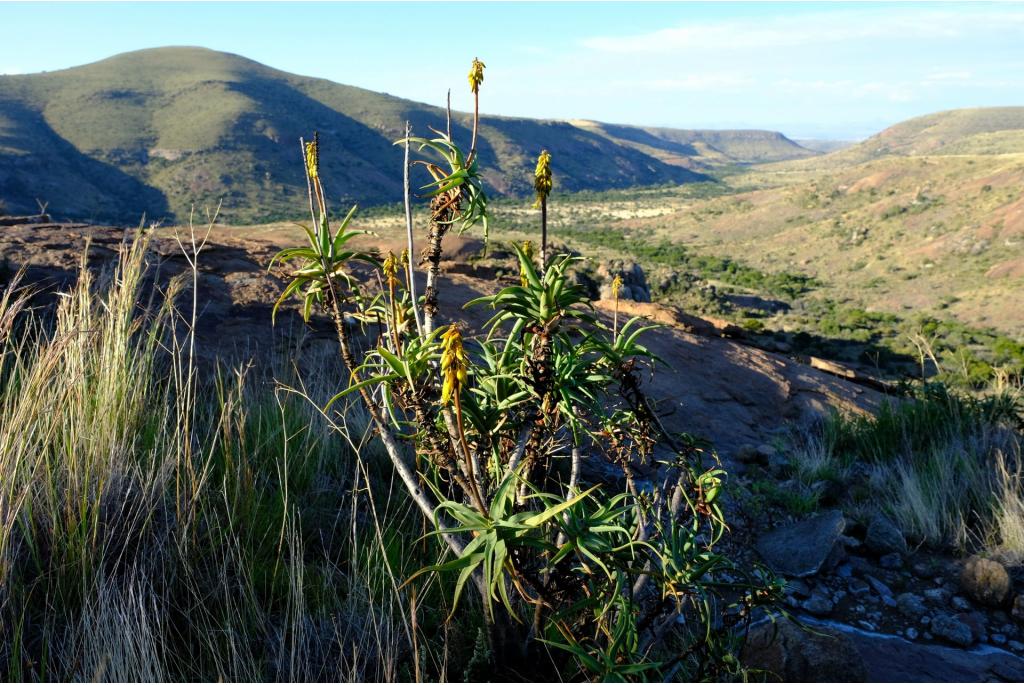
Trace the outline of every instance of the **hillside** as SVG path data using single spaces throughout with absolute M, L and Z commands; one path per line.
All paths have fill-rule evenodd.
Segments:
M 565 237 L 572 246 L 607 259 L 634 259 L 646 269 L 651 298 L 727 319 L 810 354 L 831 355 L 875 371 L 879 365 L 912 373 L 921 366 L 910 336 L 922 332 L 938 352 L 967 355 L 956 365 L 979 377 L 991 372 L 984 364 L 1024 369 L 1024 309 L 1020 305 L 1024 292 L 1024 153 L 994 152 L 986 141 L 1012 138 L 1019 130 L 990 130 L 961 138 L 935 133 L 973 120 L 973 131 L 1016 122 L 1003 110 L 990 113 L 971 110 L 937 116 L 928 127 L 916 121 L 894 127 L 894 131 L 930 130 L 932 139 L 944 138 L 942 150 L 959 150 L 954 154 L 894 154 L 863 162 L 843 161 L 846 150 L 817 158 L 756 166 L 728 176 L 719 185 L 702 184 L 574 198 L 571 204 L 556 203 L 550 214 L 556 235 Z M 498 236 L 504 227 L 529 229 L 533 218 L 526 212 L 497 221 Z
M 259 221 L 291 216 L 307 191 L 296 155 L 298 138 L 319 129 L 324 143 L 324 164 L 338 202 L 385 203 L 401 198 L 401 152 L 391 144 L 404 133 L 404 121 L 410 120 L 415 133 L 424 134 L 445 121 L 442 109 L 367 90 L 282 72 L 235 55 L 198 48 L 162 48 L 124 54 L 99 62 L 56 72 L 0 77 L 0 197 L 11 211 L 36 210 L 36 197 L 50 202 L 51 212 L 64 217 L 136 222 L 144 211 L 152 218 L 182 219 L 194 203 L 198 208 L 224 201 L 224 218 L 232 222 Z M 706 177 L 686 167 L 705 169 L 715 163 L 739 164 L 811 154 L 775 133 L 765 132 L 703 132 L 716 141 L 714 149 L 680 143 L 697 132 L 647 131 L 616 126 L 616 136 L 563 122 L 487 116 L 485 98 L 479 155 L 490 185 L 497 195 L 526 194 L 533 162 L 540 149 L 548 148 L 556 159 L 560 190 L 599 190 L 644 185 L 700 181 Z M 468 141 L 468 114 L 455 114 L 454 129 L 457 140 Z M 638 145 L 629 138 L 649 135 L 654 145 Z
M 697 130 L 617 125 L 585 120 L 573 120 L 573 124 L 582 129 L 602 136 L 618 144 L 641 151 L 665 163 L 684 167 L 709 170 L 724 164 L 744 164 L 765 163 L 812 157 L 818 153 L 802 146 L 778 132 L 758 130 Z
M 857 144 L 817 160 L 813 165 L 841 165 L 861 163 L 894 155 L 904 156 L 1024 153 L 1024 107 L 990 107 L 952 110 L 934 113 L 900 122 Z

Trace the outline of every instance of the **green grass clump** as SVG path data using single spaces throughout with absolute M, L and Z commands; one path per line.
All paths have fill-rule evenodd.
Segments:
M 1019 391 L 999 391 L 984 397 L 970 396 L 937 384 L 926 386 L 912 397 L 883 404 L 876 416 L 832 416 L 792 454 L 792 466 L 800 481 L 837 480 L 871 493 L 867 498 L 862 493 L 846 504 L 867 511 L 881 510 L 895 519 L 909 539 L 936 547 L 964 550 L 986 548 L 1016 555 L 1024 554 L 1024 525 L 1021 480 L 1024 437 Z
M 191 359 L 189 330 L 171 306 L 185 284 L 177 280 L 153 307 L 142 291 L 147 241 L 142 237 L 125 249 L 115 272 L 97 276 L 83 266 L 77 286 L 58 303 L 53 321 L 25 310 L 28 301 L 12 285 L 0 299 L 0 671 L 7 680 L 215 681 L 412 680 L 418 672 L 437 680 L 472 656 L 456 643 L 446 647 L 443 600 L 436 583 L 421 584 L 416 614 L 400 582 L 438 553 L 409 513 L 408 499 L 395 491 L 357 412 L 329 423 L 306 397 L 277 387 L 267 369 L 199 368 Z M 316 363 L 319 378 L 330 378 L 329 365 Z M 305 391 L 315 400 L 327 391 L 313 386 Z

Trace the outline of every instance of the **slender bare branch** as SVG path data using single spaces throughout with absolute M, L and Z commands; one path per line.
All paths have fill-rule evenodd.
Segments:
M 419 304 L 416 292 L 414 262 L 415 256 L 412 207 L 411 202 L 410 171 L 410 148 L 411 126 L 407 120 L 404 150 L 404 200 L 407 238 L 408 260 L 407 268 L 408 276 L 408 285 L 415 323 L 420 336 L 423 336 L 423 327 L 419 310 Z

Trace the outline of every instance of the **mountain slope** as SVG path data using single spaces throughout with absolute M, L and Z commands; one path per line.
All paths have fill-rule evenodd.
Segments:
M 820 159 L 820 163 L 855 164 L 894 155 L 905 156 L 965 154 L 1003 154 L 1024 152 L 1024 107 L 993 107 L 950 110 L 914 118 L 898 123 L 855 145 Z
M 575 120 L 570 122 L 583 130 L 593 132 L 619 144 L 639 150 L 666 163 L 687 168 L 710 169 L 723 164 L 750 164 L 774 162 L 812 157 L 819 154 L 802 146 L 778 132 L 759 130 L 700 130 L 618 125 L 586 120 Z
M 199 48 L 161 48 L 124 54 L 96 63 L 50 73 L 0 77 L 0 196 L 10 211 L 35 210 L 35 198 L 50 200 L 52 212 L 63 216 L 135 222 L 144 211 L 152 218 L 184 218 L 193 204 L 200 208 L 222 202 L 227 221 L 248 222 L 291 216 L 304 205 L 306 190 L 297 148 L 298 137 L 319 130 L 324 148 L 322 162 L 334 202 L 383 203 L 401 198 L 401 150 L 393 146 L 409 119 L 416 134 L 428 134 L 428 126 L 441 126 L 446 118 L 442 109 L 367 90 L 279 71 L 238 56 Z M 483 116 L 479 151 L 491 190 L 498 194 L 528 194 L 533 162 L 542 147 L 552 151 L 560 190 L 603 189 L 705 180 L 703 175 L 621 139 L 563 122 Z M 452 123 L 457 141 L 469 140 L 469 115 L 457 112 Z M 668 133 L 657 138 L 670 146 Z M 755 156 L 728 162 L 757 161 Z
M 812 277 L 821 283 L 814 293 L 845 305 L 904 316 L 923 314 L 955 319 L 972 327 L 990 327 L 1019 339 L 1024 337 L 1024 308 L 1020 304 L 1024 286 L 1024 147 L 1014 149 L 1009 143 L 1024 140 L 1024 107 L 947 111 L 898 124 L 853 148 L 814 158 L 759 166 L 726 179 L 735 192 L 707 198 L 688 197 L 686 188 L 658 197 L 657 215 L 642 216 L 648 206 L 639 203 L 629 224 L 635 240 L 653 245 L 662 240 L 677 241 L 699 254 L 738 259 L 767 273 L 782 271 Z M 613 230 L 593 220 L 600 233 Z

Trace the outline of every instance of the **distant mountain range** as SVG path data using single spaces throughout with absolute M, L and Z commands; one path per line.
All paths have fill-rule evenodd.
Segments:
M 50 202 L 50 212 L 60 217 L 134 223 L 145 213 L 151 219 L 182 220 L 193 205 L 201 210 L 223 201 L 223 219 L 233 222 L 255 222 L 295 216 L 305 204 L 305 186 L 297 139 L 319 130 L 323 145 L 322 165 L 334 202 L 385 203 L 401 199 L 401 150 L 393 146 L 410 120 L 415 134 L 429 134 L 428 126 L 442 127 L 445 117 L 443 109 L 355 87 L 283 72 L 236 55 L 199 48 L 173 47 L 126 53 L 92 64 L 49 73 L 0 76 L 0 198 L 8 212 L 36 211 L 36 199 Z M 588 121 L 560 121 L 483 115 L 479 156 L 492 192 L 500 196 L 528 194 L 533 163 L 541 148 L 551 150 L 559 188 L 569 192 L 707 180 L 706 172 L 717 167 L 799 159 L 819 154 L 773 131 L 689 130 L 624 126 Z M 470 117 L 456 112 L 452 122 L 456 139 L 468 144 Z

